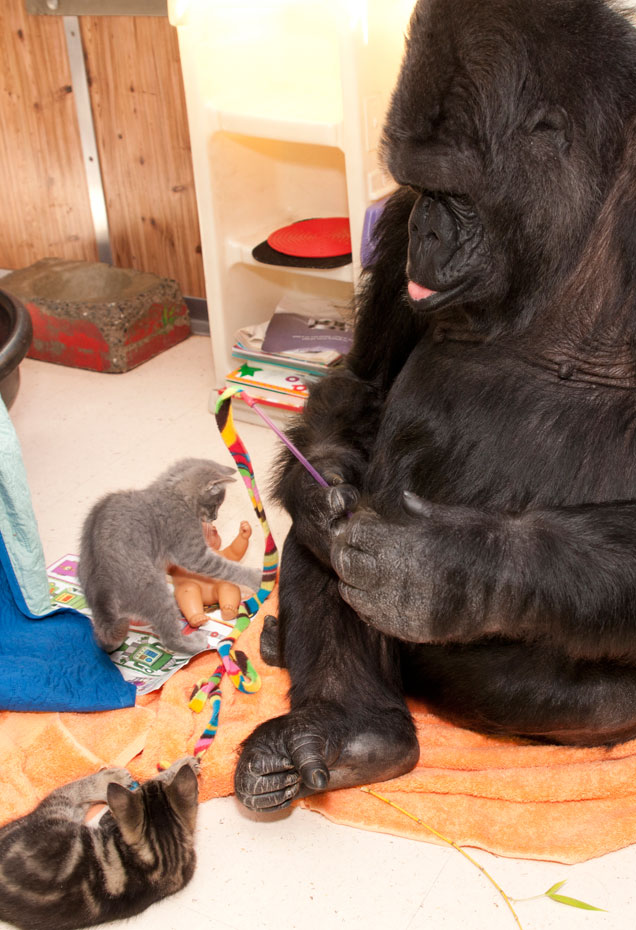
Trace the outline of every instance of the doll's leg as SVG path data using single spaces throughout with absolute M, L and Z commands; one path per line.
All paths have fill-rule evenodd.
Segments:
M 183 616 L 193 628 L 197 628 L 209 619 L 204 611 L 204 600 L 206 592 L 202 591 L 206 586 L 195 580 L 174 578 L 174 592 L 176 601 Z
M 216 584 L 218 602 L 221 613 L 222 619 L 228 621 L 236 618 L 241 600 L 241 591 L 238 586 L 230 582 L 219 581 Z

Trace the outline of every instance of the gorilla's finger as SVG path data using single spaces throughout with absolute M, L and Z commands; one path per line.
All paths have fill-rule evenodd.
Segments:
M 323 790 L 327 787 L 329 780 L 329 770 L 324 757 L 324 744 L 322 738 L 310 732 L 300 732 L 296 738 L 290 737 L 288 746 L 291 759 L 303 782 L 306 787 L 316 791 Z
M 249 785 L 249 789 L 246 793 L 246 784 L 242 785 L 242 797 L 249 798 L 248 806 L 255 810 L 265 810 L 286 807 L 298 796 L 301 784 L 298 774 L 294 772 L 279 772 L 266 776 L 261 776 Z
M 337 540 L 340 544 L 366 552 L 375 553 L 378 548 L 378 535 L 380 523 L 379 517 L 375 512 L 368 510 L 359 510 L 347 519 L 342 521 L 336 526 L 333 536 L 333 541 Z
M 299 792 L 299 777 L 286 755 L 272 754 L 271 753 L 247 760 L 242 756 L 235 772 L 234 783 L 237 796 L 248 808 L 256 810 L 287 806 Z
M 345 538 L 341 536 L 334 541 L 331 551 L 331 562 L 340 579 L 349 585 L 361 588 L 372 586 L 378 575 L 377 559 L 371 554 L 362 552 L 347 545 Z
M 268 811 L 284 809 L 289 806 L 294 799 L 298 796 L 300 788 L 298 781 L 294 785 L 282 788 L 279 790 L 263 794 L 256 792 L 240 795 L 240 798 L 245 805 L 249 809 L 256 811 Z
M 352 485 L 343 483 L 328 489 L 328 499 L 332 520 L 337 519 L 355 510 L 360 498 L 358 490 Z
M 274 770 L 268 774 L 253 777 L 251 786 L 253 794 L 272 794 L 294 786 L 298 785 L 299 779 L 298 773 L 295 769 L 278 771 Z
M 242 757 L 237 768 L 237 773 L 243 773 L 254 781 L 257 778 L 271 774 L 294 773 L 294 766 L 292 761 L 285 753 L 275 753 L 267 752 L 265 746 L 263 752 L 257 754 L 253 754 L 248 757 Z

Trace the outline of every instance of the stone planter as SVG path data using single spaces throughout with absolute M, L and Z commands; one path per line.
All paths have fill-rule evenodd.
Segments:
M 189 314 L 177 283 L 170 279 L 129 269 L 116 268 L 104 263 L 68 261 L 54 258 L 47 258 L 4 277 L 1 282 L 4 289 L 24 303 L 33 324 L 33 340 L 27 355 L 33 358 L 69 366 L 113 373 L 127 371 L 183 340 L 190 334 Z

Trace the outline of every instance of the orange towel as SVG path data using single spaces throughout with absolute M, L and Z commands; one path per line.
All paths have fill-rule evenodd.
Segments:
M 194 685 L 209 677 L 219 664 L 218 654 L 212 652 L 198 656 L 169 680 L 160 691 L 139 698 L 134 708 L 88 714 L 0 712 L 0 825 L 26 813 L 55 787 L 108 766 L 126 766 L 138 781 L 156 775 L 158 763 L 170 763 L 193 752 L 195 743 L 208 722 L 210 711 L 207 705 L 199 715 L 187 707 Z M 203 759 L 200 778 L 200 800 L 232 794 L 237 748 L 257 723 L 284 711 L 287 674 L 264 666 L 258 654 L 258 641 L 262 620 L 258 616 L 239 644 L 254 660 L 263 677 L 263 688 L 253 696 L 239 693 L 225 675 L 222 684 L 222 705 L 218 734 Z M 272 594 L 261 614 L 276 610 L 276 598 Z
M 421 745 L 421 759 L 412 773 L 372 787 L 460 845 L 476 846 L 505 856 L 579 862 L 636 842 L 636 741 L 605 749 L 574 749 L 494 739 L 457 728 L 433 716 L 421 703 L 411 702 Z M 110 765 L 126 765 L 139 781 L 155 774 L 159 761 L 171 762 L 191 752 L 208 719 L 208 706 L 200 715 L 189 711 L 188 702 L 194 685 L 214 672 L 219 658 L 213 653 L 197 657 L 168 681 L 161 691 L 140 699 L 134 708 L 92 714 L 0 713 L 0 824 L 28 811 L 55 786 Z M 231 794 L 238 746 L 260 721 L 285 712 L 288 675 L 261 662 L 257 646 L 264 614 L 276 611 L 276 600 L 273 594 L 240 640 L 240 647 L 250 656 L 262 678 L 262 690 L 252 695 L 239 693 L 225 676 L 222 685 L 222 705 L 217 736 L 201 763 L 200 800 Z M 340 823 L 435 842 L 422 827 L 372 796 L 354 788 L 319 795 L 299 803 Z

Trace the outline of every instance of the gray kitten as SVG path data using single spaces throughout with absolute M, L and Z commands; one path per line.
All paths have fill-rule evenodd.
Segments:
M 0 919 L 25 930 L 73 930 L 138 914 L 151 904 L 181 889 L 192 877 L 195 866 L 194 833 L 198 807 L 197 760 L 188 756 L 133 791 L 127 789 L 134 783 L 126 769 L 109 768 L 56 789 L 30 813 L 0 829 Z M 83 822 L 89 806 L 106 801 L 110 808 L 94 826 Z
M 203 631 L 182 636 L 179 608 L 165 580 L 168 564 L 176 564 L 190 571 L 258 590 L 262 576 L 260 572 L 227 559 L 208 547 L 203 535 L 202 522 L 213 522 L 225 497 L 225 485 L 234 480 L 234 469 L 209 460 L 189 458 L 175 463 L 145 489 L 114 492 L 105 496 L 93 507 L 83 526 L 78 575 L 90 609 L 95 637 L 102 649 L 113 652 L 125 638 L 131 618 L 149 624 L 164 646 L 173 652 L 195 654 L 207 648 L 207 634 Z

